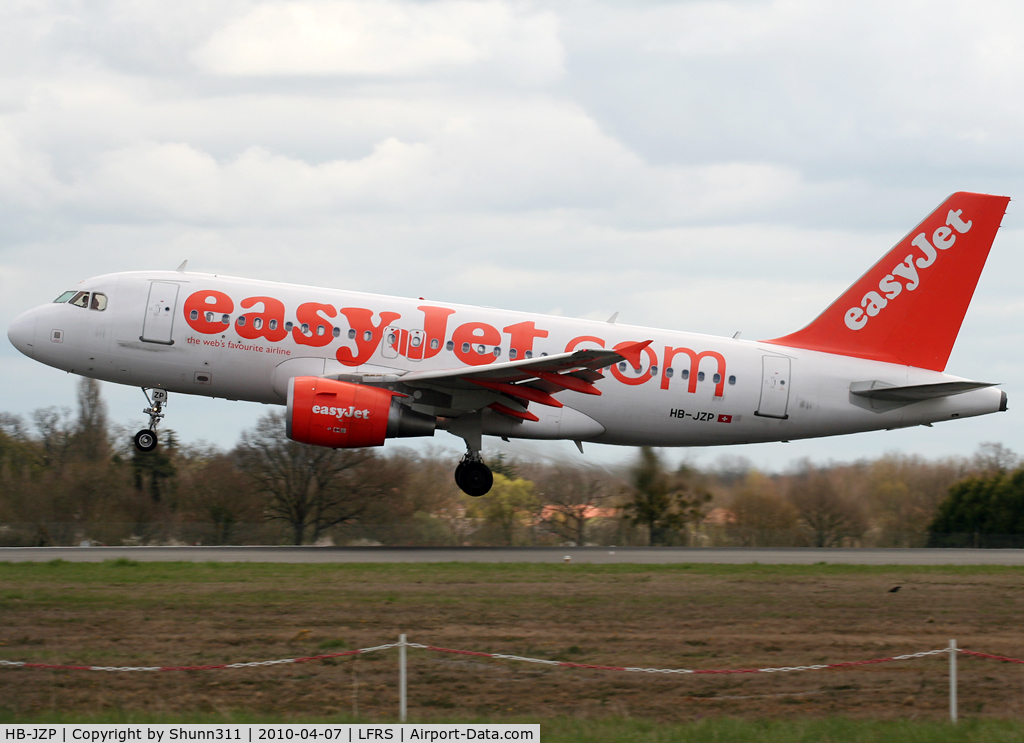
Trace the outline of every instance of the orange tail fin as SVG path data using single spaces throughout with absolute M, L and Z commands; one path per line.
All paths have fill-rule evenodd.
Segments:
M 764 342 L 943 371 L 1010 198 L 962 192 L 953 194 L 809 325 L 794 333 Z

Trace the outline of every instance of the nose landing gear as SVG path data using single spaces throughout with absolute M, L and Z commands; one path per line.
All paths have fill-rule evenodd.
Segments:
M 154 389 L 151 397 L 144 387 L 143 389 L 150 406 L 142 411 L 149 416 L 149 428 L 138 431 L 134 437 L 134 444 L 139 451 L 146 452 L 154 451 L 158 443 L 156 428 L 160 420 L 164 417 L 163 411 L 163 405 L 167 402 L 168 394 L 166 390 Z

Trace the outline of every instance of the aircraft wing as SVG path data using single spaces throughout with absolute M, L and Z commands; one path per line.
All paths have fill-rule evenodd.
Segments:
M 463 388 L 472 388 L 474 380 L 508 383 L 517 383 L 541 379 L 546 375 L 577 374 L 580 379 L 598 380 L 604 376 L 596 371 L 625 360 L 637 362 L 641 348 L 620 350 L 588 349 L 548 356 L 511 361 L 483 366 L 433 371 L 413 372 L 400 377 L 401 383 L 415 385 L 421 382 L 431 382 L 435 384 L 443 380 L 448 384 Z M 633 344 L 642 347 L 649 344 Z
M 367 376 L 357 380 L 354 375 L 338 375 L 343 379 L 371 384 L 397 383 L 407 388 L 436 391 L 454 397 L 453 401 L 433 406 L 444 409 L 445 414 L 458 414 L 485 407 L 512 418 L 527 420 L 538 420 L 527 408 L 530 402 L 556 407 L 564 407 L 553 395 L 567 390 L 594 395 L 602 394 L 592 383 L 604 377 L 600 370 L 623 361 L 639 368 L 641 352 L 653 341 L 633 343 L 615 350 L 601 349 L 586 349 L 559 354 L 472 367 L 416 372 L 382 378 Z

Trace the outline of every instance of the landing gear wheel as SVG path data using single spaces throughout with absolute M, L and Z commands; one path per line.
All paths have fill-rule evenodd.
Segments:
M 134 437 L 134 444 L 139 451 L 146 452 L 150 452 L 156 448 L 158 441 L 155 431 L 145 429 L 138 431 Z
M 462 462 L 456 470 L 456 482 L 463 491 L 470 496 L 477 497 L 484 495 L 491 489 L 493 482 L 493 476 L 489 468 L 481 461 Z
M 167 391 L 162 389 L 153 389 L 152 399 L 144 387 L 143 392 L 151 406 L 144 409 L 143 413 L 149 416 L 148 428 L 138 431 L 134 437 L 134 444 L 139 451 L 146 452 L 153 451 L 157 446 L 158 441 L 156 431 L 159 421 L 164 417 L 163 406 L 167 401 L 168 395 Z

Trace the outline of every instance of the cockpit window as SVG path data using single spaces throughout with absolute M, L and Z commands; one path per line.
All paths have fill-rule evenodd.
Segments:
M 57 303 L 69 303 L 75 306 L 100 311 L 106 310 L 107 304 L 107 296 L 102 293 L 92 293 L 84 291 L 70 291 L 64 293 L 54 301 Z

